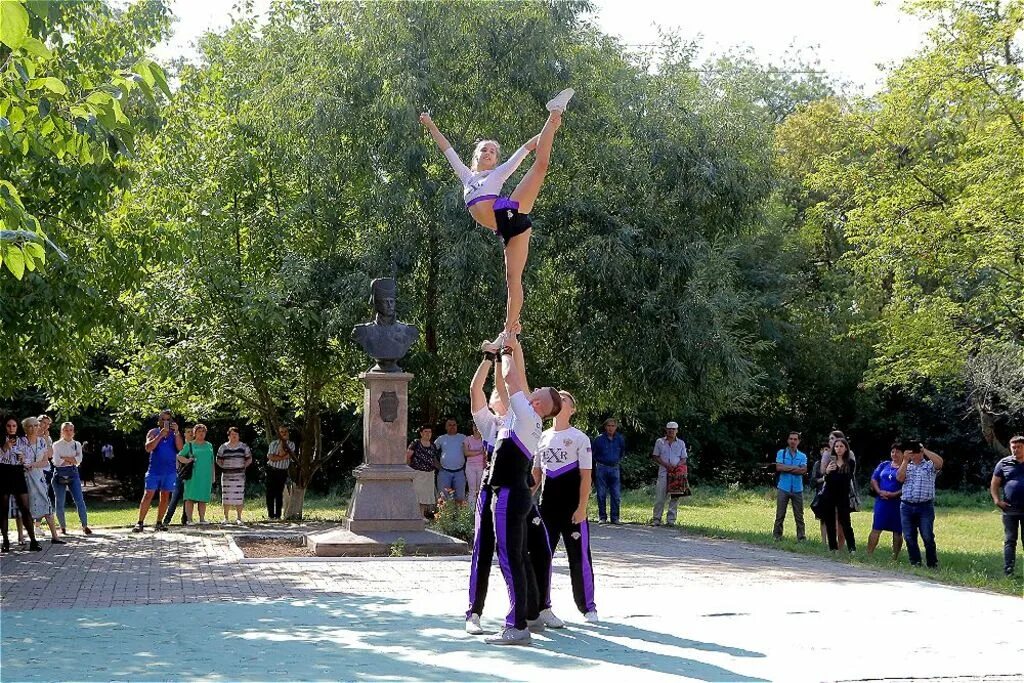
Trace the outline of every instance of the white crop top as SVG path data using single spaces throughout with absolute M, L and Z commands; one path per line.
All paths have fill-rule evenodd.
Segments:
M 452 147 L 448 147 L 444 153 L 451 166 L 462 182 L 464 190 L 464 197 L 467 207 L 487 199 L 496 199 L 501 196 L 501 190 L 506 180 L 519 167 L 530 151 L 525 146 L 519 148 L 510 158 L 493 170 L 472 172 L 462 161 Z

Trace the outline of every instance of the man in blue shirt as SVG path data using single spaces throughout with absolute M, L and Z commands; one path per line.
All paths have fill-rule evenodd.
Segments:
M 461 506 L 465 504 L 467 484 L 465 469 L 466 461 L 463 445 L 466 439 L 465 435 L 458 433 L 457 420 L 449 418 L 446 422 L 446 433 L 435 440 L 434 444 L 440 451 L 440 469 L 437 475 L 437 489 L 444 494 L 449 489 L 453 491 L 457 503 Z
M 783 536 L 783 527 L 788 505 L 792 504 L 796 524 L 797 540 L 802 541 L 806 539 L 803 511 L 803 478 L 807 471 L 807 456 L 798 449 L 800 438 L 799 432 L 793 431 L 788 434 L 787 447 L 777 452 L 775 469 L 780 474 L 777 486 L 777 502 L 776 515 L 773 533 L 775 540 L 781 540 Z
M 623 435 L 617 432 L 617 422 L 613 417 L 604 421 L 604 432 L 595 437 L 592 442 L 592 448 L 594 464 L 599 516 L 599 523 L 605 523 L 609 520 L 606 511 L 606 499 L 610 494 L 611 502 L 611 524 L 620 525 L 620 492 L 621 486 L 620 463 L 625 454 L 625 445 Z
M 1004 571 L 1006 576 L 1013 576 L 1016 558 L 1016 545 L 1021 531 L 1024 527 L 1024 435 L 1013 437 L 1010 441 L 1011 455 L 1000 460 L 995 467 L 991 481 L 990 490 L 994 504 L 1001 510 L 1004 527 Z

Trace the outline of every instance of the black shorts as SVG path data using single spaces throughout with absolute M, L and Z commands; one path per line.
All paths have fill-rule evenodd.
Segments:
M 502 197 L 495 201 L 493 208 L 497 228 L 497 232 L 506 248 L 513 238 L 532 228 L 532 222 L 528 214 L 522 214 L 518 211 L 519 203 L 506 198 Z
M 24 467 L 20 465 L 0 464 L 0 495 L 19 495 L 28 493 Z

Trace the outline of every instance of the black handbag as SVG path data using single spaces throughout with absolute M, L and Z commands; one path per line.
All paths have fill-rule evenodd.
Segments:
M 187 481 L 191 479 L 194 471 L 194 454 L 190 443 L 189 446 L 189 453 L 192 459 L 185 463 L 178 463 L 177 468 L 177 478 L 183 481 Z
M 823 519 L 824 505 L 823 494 L 825 490 L 825 485 L 823 485 L 820 490 L 816 491 L 814 496 L 810 505 L 812 511 L 816 518 Z

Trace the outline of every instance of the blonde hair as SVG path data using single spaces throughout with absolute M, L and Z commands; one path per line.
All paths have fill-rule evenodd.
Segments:
M 475 147 L 472 159 L 471 170 L 477 170 L 479 158 L 484 146 L 488 144 L 493 144 L 496 148 L 497 158 L 500 162 L 501 154 L 501 144 L 495 140 L 486 139 L 478 142 Z
M 35 417 L 26 417 L 21 422 L 22 429 L 27 431 L 30 426 L 35 427 L 39 426 L 39 420 Z

